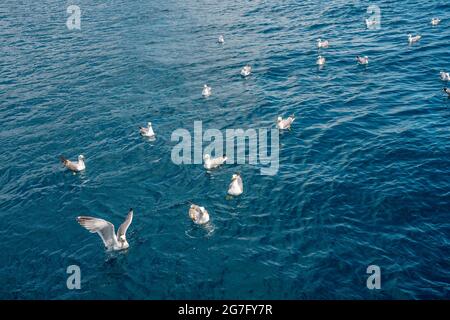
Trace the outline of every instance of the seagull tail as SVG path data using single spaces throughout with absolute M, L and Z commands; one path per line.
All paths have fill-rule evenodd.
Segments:
M 64 164 L 67 162 L 67 159 L 63 156 L 62 155 L 59 157 L 61 162 Z

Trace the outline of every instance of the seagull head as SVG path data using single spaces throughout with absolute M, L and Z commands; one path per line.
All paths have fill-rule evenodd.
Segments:
M 82 161 L 86 158 L 82 155 L 79 155 L 78 158 L 78 160 Z
M 205 154 L 204 156 L 204 160 L 209 160 L 210 159 L 210 155 L 209 154 Z
M 278 115 L 277 122 L 281 122 L 282 121 L 282 117 L 280 115 L 279 117 Z
M 119 242 L 121 243 L 121 247 L 124 249 L 128 248 L 129 246 L 129 244 L 126 239 L 125 235 L 121 235 L 119 238 Z
M 152 125 L 152 123 L 150 122 L 148 122 L 148 127 L 151 127 Z

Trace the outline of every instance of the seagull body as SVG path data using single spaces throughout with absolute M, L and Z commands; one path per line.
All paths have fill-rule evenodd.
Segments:
M 320 48 L 328 48 L 329 44 L 329 41 L 327 40 L 322 41 L 320 38 L 317 41 L 317 47 Z
M 225 156 L 213 158 L 208 154 L 205 154 L 204 157 L 204 168 L 206 168 L 208 170 L 216 168 L 223 164 L 227 159 L 227 157 Z
M 98 233 L 102 240 L 107 250 L 121 250 L 126 249 L 130 246 L 126 239 L 126 234 L 127 230 L 131 223 L 133 218 L 133 209 L 130 209 L 126 219 L 119 228 L 116 235 L 115 232 L 114 225 L 107 221 L 102 219 L 86 216 L 81 216 L 77 217 L 78 223 L 92 233 Z
M 228 194 L 232 196 L 238 196 L 242 194 L 243 192 L 243 182 L 241 177 L 239 173 L 235 174 L 233 174 L 231 182 L 228 189 Z
M 206 84 L 204 84 L 202 92 L 202 95 L 205 97 L 209 97 L 211 94 L 211 87 L 210 87 Z
M 408 40 L 409 44 L 415 43 L 416 42 L 420 40 L 421 39 L 421 35 L 412 36 L 410 33 L 408 36 Z
M 367 19 L 365 20 L 367 28 L 369 29 L 373 26 L 377 25 L 378 23 L 378 21 L 374 19 L 371 20 Z
M 285 129 L 290 129 L 291 125 L 295 119 L 296 118 L 292 115 L 285 119 L 282 119 L 282 118 L 280 115 L 277 119 L 277 128 L 280 129 L 284 130 Z
M 321 66 L 325 64 L 325 58 L 321 56 L 318 56 L 316 63 L 317 65 Z
M 431 21 L 431 23 L 433 26 L 437 26 L 441 21 L 441 19 L 437 18 L 432 18 Z
M 360 57 L 362 56 L 357 56 L 356 59 L 359 64 L 366 65 L 368 64 L 369 60 L 368 56 Z
M 450 89 L 448 88 L 443 88 L 443 90 L 446 94 L 447 92 L 447 94 L 450 98 Z
M 225 42 L 224 37 L 223 35 L 220 35 L 218 39 L 218 43 L 223 44 Z
M 64 166 L 68 169 L 74 172 L 79 172 L 85 170 L 86 166 L 85 165 L 84 159 L 85 159 L 83 155 L 79 155 L 78 157 L 78 161 L 77 162 L 71 161 L 67 159 L 63 156 L 60 156 L 60 159 Z
M 152 126 L 151 122 L 148 122 L 147 127 L 139 127 L 139 131 L 142 136 L 150 138 L 154 138 L 155 136 L 155 134 L 152 128 Z
M 245 77 L 249 76 L 251 73 L 251 69 L 252 69 L 250 65 L 245 65 L 247 66 L 244 66 L 241 70 L 240 74 Z
M 441 71 L 440 74 L 440 76 L 441 80 L 446 81 L 450 81 L 450 74 L 449 72 L 445 72 Z
M 203 224 L 208 223 L 210 219 L 209 214 L 205 208 L 194 204 L 191 204 L 189 211 L 189 216 L 193 221 L 194 223 L 199 224 Z

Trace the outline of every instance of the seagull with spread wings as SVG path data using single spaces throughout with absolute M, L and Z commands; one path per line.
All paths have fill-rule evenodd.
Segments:
M 92 233 L 98 233 L 102 240 L 105 246 L 109 250 L 121 250 L 129 248 L 129 243 L 127 242 L 126 235 L 127 230 L 131 223 L 133 218 L 133 209 L 131 208 L 125 220 L 119 228 L 116 235 L 115 233 L 115 229 L 113 224 L 108 221 L 102 219 L 86 216 L 81 216 L 77 217 L 78 223 Z

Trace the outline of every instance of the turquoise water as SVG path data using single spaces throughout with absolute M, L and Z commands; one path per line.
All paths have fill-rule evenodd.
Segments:
M 450 100 L 443 96 L 439 70 L 450 71 L 450 4 L 446 1 L 376 1 L 381 10 L 381 29 L 368 31 L 364 23 L 368 1 L 101 1 L 21 1 L 3 0 L 0 4 L 0 190 L 0 299 L 241 299 L 435 299 L 450 298 Z M 208 175 L 201 165 L 174 165 L 171 160 L 171 133 L 178 128 L 192 130 L 194 121 L 202 120 L 204 128 L 250 128 L 273 127 L 276 117 L 295 113 L 297 118 L 292 131 L 280 135 L 280 167 L 276 176 L 261 176 L 257 165 L 226 165 Z M 131 206 L 136 214 L 128 232 L 129 250 L 121 253 L 106 253 L 98 236 L 87 233 L 74 219 L 79 215 L 91 215 L 106 219 L 119 226 Z M 192 224 L 188 216 L 189 201 L 205 206 L 211 214 L 211 226 L 204 228 Z M 75 176 L 62 168 L 57 158 L 62 154 L 72 159 L 84 153 L 88 170 Z M 230 178 L 235 171 L 241 171 L 246 192 L 239 199 L 224 199 Z M 66 7 L 72 3 L 81 6 L 81 31 L 66 29 Z M 381 290 L 366 289 L 366 268 L 373 263 L 381 267 Z M 66 289 L 66 268 L 74 264 L 81 268 L 81 290 Z M 323 70 L 317 70 L 315 41 L 318 37 L 330 40 L 330 48 L 321 51 L 328 61 Z M 151 120 L 158 137 L 153 143 L 141 138 L 136 128 Z M 247 62 L 253 66 L 253 76 L 243 80 L 238 72 Z M 368 55 L 371 63 L 366 67 L 355 65 L 355 55 Z M 213 95 L 206 100 L 200 96 L 204 82 L 213 87 Z M 411 47 L 407 42 L 407 33 L 420 34 L 424 37 Z M 429 20 L 436 15 L 442 19 L 440 26 L 432 27 Z M 221 46 L 216 41 L 222 33 L 226 42 Z

